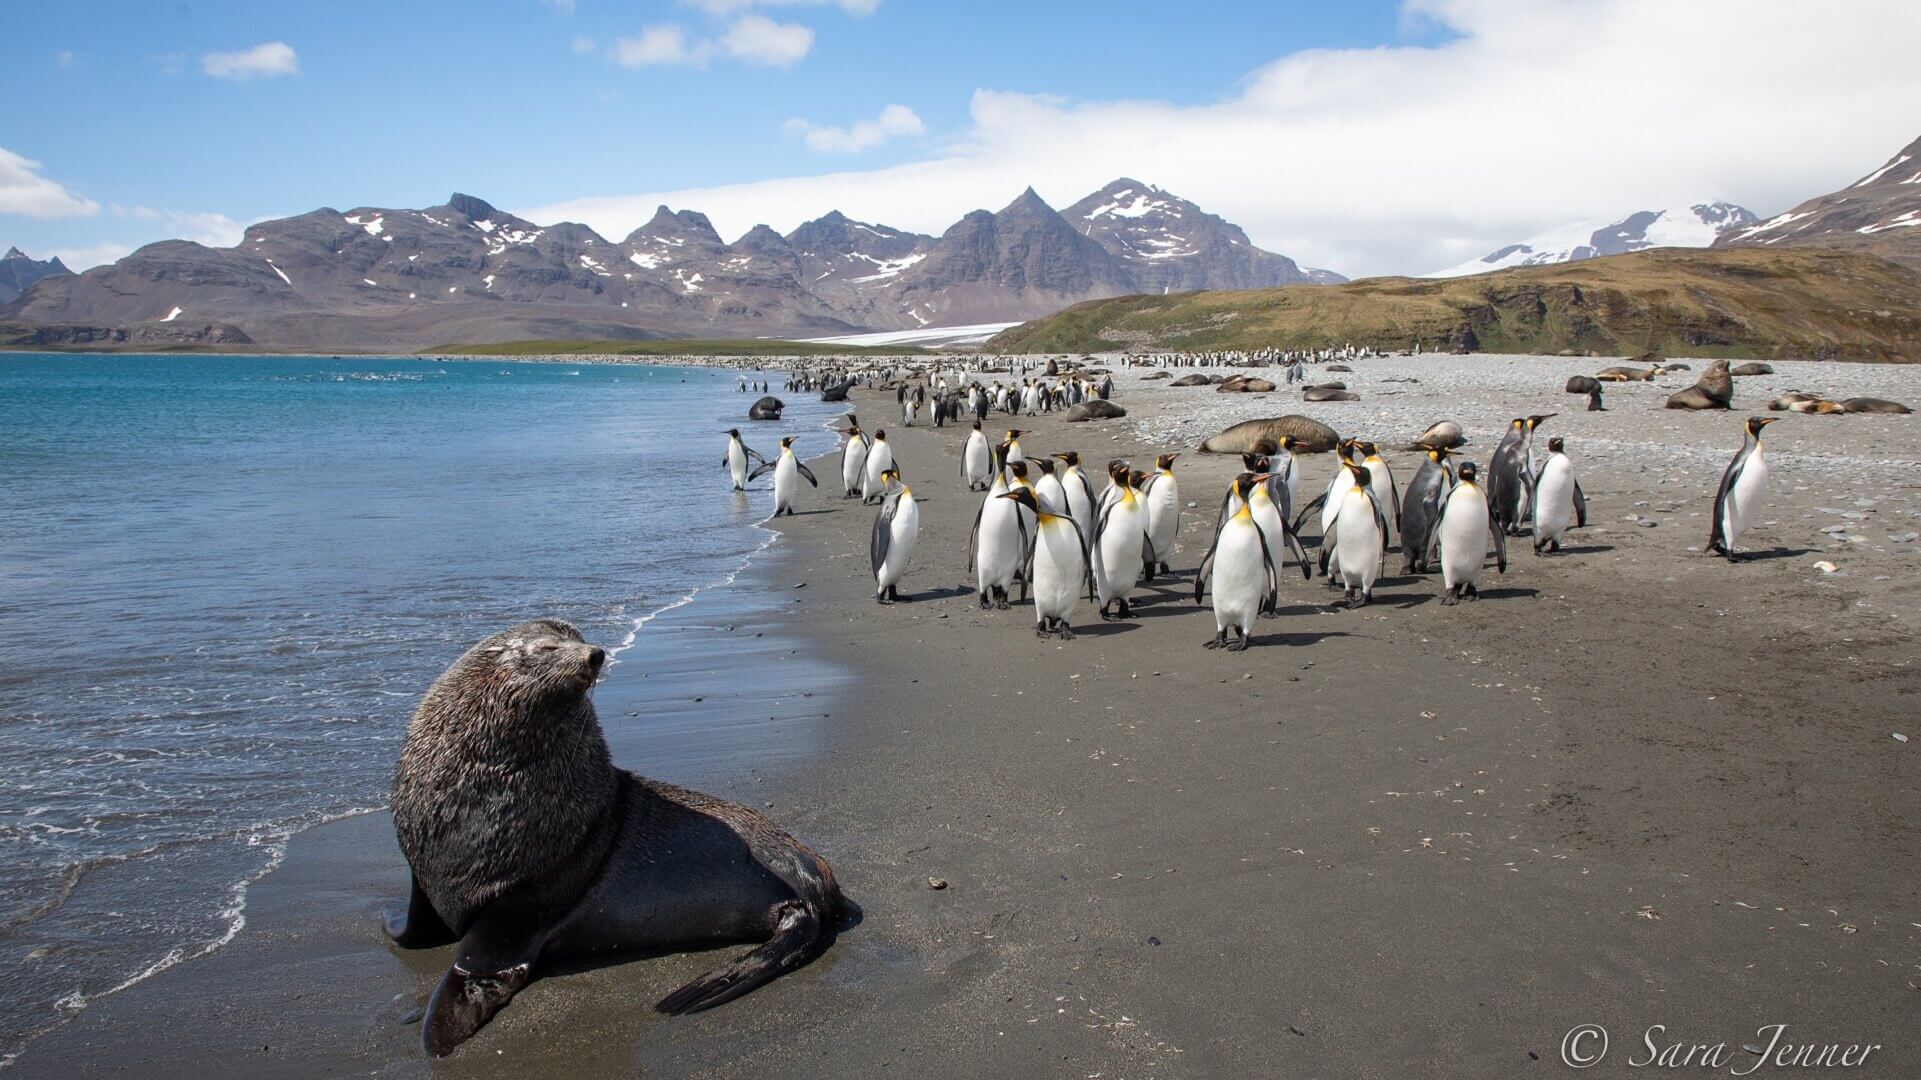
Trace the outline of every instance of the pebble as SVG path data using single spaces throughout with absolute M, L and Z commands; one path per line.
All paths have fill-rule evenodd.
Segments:
M 1830 561 L 1826 560 L 1821 560 L 1813 563 L 1814 569 L 1823 574 L 1832 574 L 1838 572 L 1838 566 Z
M 1639 527 L 1646 528 L 1651 528 L 1658 527 L 1658 522 L 1654 520 L 1645 518 L 1637 521 L 1636 523 Z
M 1891 734 L 1892 736 L 1897 742 L 1905 743 L 1909 741 L 1908 736 L 1903 733 L 1897 732 Z
M 948 883 L 945 879 L 931 876 L 927 879 L 927 885 L 931 890 L 938 891 L 944 890 L 948 887 Z

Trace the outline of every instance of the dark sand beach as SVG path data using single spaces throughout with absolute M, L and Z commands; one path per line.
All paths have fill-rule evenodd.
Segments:
M 713 746 L 671 779 L 761 807 L 828 857 L 864 916 L 823 959 L 728 1006 L 681 1020 L 655 1015 L 651 1003 L 735 950 L 548 973 L 449 1060 L 430 1065 L 409 1022 L 449 960 L 450 949 L 402 953 L 383 940 L 377 914 L 407 881 L 386 815 L 366 815 L 303 833 L 280 869 L 251 890 L 246 929 L 225 949 L 106 999 L 31 1046 L 9 1071 L 22 1077 L 631 1076 L 1495 1077 L 1560 1074 L 1563 1036 L 1583 1023 L 1607 1028 L 1612 1048 L 1591 1075 L 1623 1075 L 1656 1045 L 1724 1043 L 1733 1073 L 1754 1065 L 1742 1044 L 1794 1043 L 1879 1044 L 1857 1074 L 1896 1077 L 1921 1072 L 1921 833 L 1917 823 L 1916 721 L 1915 557 L 1897 546 L 1831 556 L 1793 515 L 1841 497 L 1777 464 L 1776 527 L 1757 529 L 1758 559 L 1735 567 L 1692 552 L 1739 414 L 1646 420 L 1693 425 L 1707 465 L 1686 462 L 1678 487 L 1623 448 L 1639 387 L 1609 397 L 1617 430 L 1609 462 L 1577 460 L 1597 519 L 1562 558 L 1538 559 L 1517 541 L 1508 575 L 1484 577 L 1482 602 L 1443 608 L 1435 581 L 1389 577 L 1369 609 L 1332 613 L 1322 582 L 1284 584 L 1281 613 L 1241 655 L 1202 650 L 1213 621 L 1193 607 L 1191 582 L 1234 459 L 1182 457 L 1183 521 L 1173 579 L 1143 588 L 1136 621 L 1101 624 L 1084 608 L 1074 642 L 1037 641 L 1030 608 L 980 612 L 962 573 L 975 505 L 956 474 L 963 427 L 886 429 L 923 508 L 922 536 L 900 606 L 876 607 L 865 553 L 873 510 L 831 496 L 828 464 L 775 545 L 734 583 L 656 621 L 595 694 L 619 764 L 649 774 L 649 746 Z M 1029 455 L 1076 447 L 1092 462 L 1190 447 L 1200 439 L 1145 441 L 1199 401 L 1127 382 L 1119 399 L 1134 416 L 1090 426 L 1021 418 Z M 1893 432 L 1878 450 L 1897 464 L 1917 456 L 1909 418 L 1793 418 L 1783 432 Z M 858 392 L 862 415 L 897 417 L 891 396 Z M 1329 475 L 1326 456 L 1305 460 L 1310 491 Z M 1622 520 L 1635 507 L 1663 518 L 1657 529 Z M 1493 437 L 1480 425 L 1469 454 L 1483 461 Z M 1824 555 L 1846 565 L 1832 578 L 1808 569 Z M 1403 483 L 1413 461 L 1389 454 Z

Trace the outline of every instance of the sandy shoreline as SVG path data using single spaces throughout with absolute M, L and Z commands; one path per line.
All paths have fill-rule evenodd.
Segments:
M 865 564 L 870 510 L 811 491 L 779 542 L 735 582 L 660 620 L 662 664 L 619 667 L 595 696 L 620 763 L 647 773 L 649 740 L 712 741 L 713 754 L 668 777 L 761 806 L 829 856 L 866 916 L 823 960 L 731 1006 L 681 1021 L 653 1015 L 651 1001 L 717 958 L 680 955 L 546 977 L 436 1073 L 523 1076 L 527 1062 L 575 1075 L 876 1076 L 906 1068 L 949 1075 L 1174 1076 L 1503 1076 L 1552 1069 L 1570 1027 L 1598 1022 L 1615 1038 L 1602 1072 L 1620 1076 L 1649 1024 L 1678 1042 L 1753 1042 L 1762 1024 L 1787 1023 L 1793 1040 L 1881 1043 L 1863 1074 L 1909 1076 L 1921 1063 L 1911 1020 L 1921 971 L 1921 841 L 1916 830 L 1914 728 L 1917 545 L 1893 540 L 1915 521 L 1921 430 L 1911 417 L 1791 417 L 1776 427 L 1776 494 L 1756 545 L 1779 555 L 1734 567 L 1693 554 L 1736 418 L 1657 411 L 1670 385 L 1610 390 L 1608 414 L 1575 413 L 1559 362 L 1536 357 L 1522 390 L 1496 359 L 1451 358 L 1405 385 L 1396 362 L 1359 362 L 1349 379 L 1364 400 L 1312 413 L 1387 441 L 1459 415 L 1483 460 L 1493 438 L 1483 418 L 1558 408 L 1597 521 L 1564 559 L 1517 558 L 1480 604 L 1441 608 L 1432 581 L 1389 580 L 1370 610 L 1329 614 L 1320 582 L 1285 587 L 1282 615 L 1239 657 L 1199 649 L 1212 624 L 1187 598 L 1212 513 L 1185 517 L 1173 584 L 1149 589 L 1136 622 L 1085 625 L 1074 643 L 1036 642 L 1029 609 L 980 613 L 960 585 L 974 502 L 955 477 L 962 428 L 895 430 L 892 396 L 857 392 L 854 407 L 887 429 L 923 506 L 923 533 L 901 606 L 875 608 Z M 228 948 L 93 1006 L 7 1070 L 20 1076 L 426 1075 L 415 1028 L 402 1022 L 445 967 L 447 950 L 401 955 L 381 941 L 375 915 L 406 879 L 383 814 L 313 829 L 251 896 L 248 929 Z M 1076 447 L 1093 460 L 1190 447 L 1225 418 L 1301 410 L 1298 401 L 1142 387 L 1124 378 L 1129 419 L 1089 426 L 1022 418 L 1029 454 Z M 1875 379 L 1889 397 L 1914 398 L 1898 368 L 1780 364 L 1773 381 Z M 1183 457 L 1183 497 L 1210 509 L 1236 462 Z M 762 681 L 731 687 L 728 665 L 753 664 Z M 1329 474 L 1324 456 L 1307 461 L 1310 486 Z M 1844 566 L 1834 577 L 1809 570 L 1823 556 Z M 1767 388 L 1743 381 L 1744 407 Z M 1857 540 L 1819 531 L 1844 522 Z

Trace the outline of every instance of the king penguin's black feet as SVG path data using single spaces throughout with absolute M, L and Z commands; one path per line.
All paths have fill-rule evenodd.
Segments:
M 1226 651 L 1233 652 L 1245 651 L 1250 643 L 1250 636 L 1245 628 L 1241 628 L 1235 641 L 1224 646 Z
M 1208 640 L 1204 643 L 1204 647 L 1210 649 L 1218 649 L 1224 647 L 1227 643 L 1227 634 L 1223 628 L 1214 638 Z
M 1075 636 L 1068 622 L 1064 619 L 1056 619 L 1056 633 L 1059 639 L 1065 641 L 1074 640 Z
M 1459 603 L 1459 597 L 1456 590 L 1450 589 L 1444 592 L 1440 602 L 1444 606 L 1453 606 Z

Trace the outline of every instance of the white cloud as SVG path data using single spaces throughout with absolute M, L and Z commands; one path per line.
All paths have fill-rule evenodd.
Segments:
M 109 204 L 109 213 L 116 217 L 157 223 L 167 238 L 186 239 L 212 247 L 229 247 L 243 240 L 245 225 L 219 213 L 155 209 L 148 206 Z
M 60 50 L 55 55 L 55 59 L 57 66 L 64 69 L 72 67 L 75 63 L 77 58 L 75 52 L 71 50 Z
M 1002 205 L 1030 183 L 1058 207 L 1123 174 L 1160 184 L 1242 225 L 1265 248 L 1347 273 L 1422 273 L 1463 261 L 1568 220 L 1611 220 L 1633 210 L 1725 197 L 1766 216 L 1864 175 L 1920 133 L 1911 104 L 1921 98 L 1921 67 L 1906 53 L 1921 36 L 1921 6 L 1902 0 L 1866 0 L 1824 8 L 1818 19 L 1796 0 L 1609 0 L 1548 4 L 1525 0 L 1411 0 L 1405 10 L 1453 33 L 1438 44 L 1298 51 L 1248 74 L 1232 97 L 1200 106 L 1144 101 L 1069 102 L 1022 93 L 976 91 L 965 136 L 922 161 L 882 168 L 569 201 L 523 212 L 535 220 L 579 219 L 609 235 L 625 235 L 663 202 L 704 211 L 729 236 L 762 220 L 783 230 L 833 208 L 902 228 L 939 232 L 969 209 Z
M 884 107 L 875 119 L 860 121 L 849 127 L 821 126 L 801 118 L 789 119 L 783 127 L 786 132 L 801 138 L 810 150 L 820 153 L 856 153 L 881 144 L 893 138 L 924 134 L 925 127 L 921 119 L 908 106 L 891 104 Z
M 881 0 L 682 0 L 688 5 L 718 15 L 729 15 L 759 7 L 832 6 L 837 7 L 850 14 L 863 16 L 871 14 L 878 8 Z
M 644 27 L 638 35 L 617 39 L 613 48 L 613 59 L 622 66 L 632 68 L 655 66 L 682 66 L 705 67 L 712 53 L 711 43 L 690 41 L 684 29 L 674 23 Z
M 812 29 L 796 24 L 783 24 L 759 15 L 746 15 L 732 21 L 718 41 L 694 38 L 679 24 L 661 24 L 645 27 L 635 36 L 616 39 L 610 54 L 623 67 L 677 66 L 705 68 L 718 53 L 736 60 L 764 66 L 789 67 L 810 52 L 814 37 Z
M 112 263 L 132 252 L 134 245 L 110 241 L 90 245 L 48 249 L 42 257 L 58 257 L 70 270 L 81 272 L 96 266 Z
M 585 55 L 594 52 L 597 46 L 595 39 L 584 35 L 573 37 L 571 44 L 572 51 L 577 54 Z
M 204 54 L 201 59 L 202 70 L 210 77 L 241 81 L 257 78 L 294 75 L 299 73 L 298 59 L 294 49 L 285 43 L 276 41 L 260 44 L 248 49 L 232 52 L 217 52 Z
M 40 174 L 41 164 L 0 147 L 0 213 L 20 215 L 37 219 L 91 216 L 99 212 L 99 204 L 70 191 L 61 184 Z
M 572 15 L 575 10 L 575 0 L 543 0 L 547 5 L 560 13 L 568 15 Z
M 813 44 L 814 32 L 806 26 L 790 23 L 781 23 L 761 15 L 749 14 L 733 20 L 720 41 L 728 55 L 745 62 L 774 67 L 789 67 L 807 55 Z

